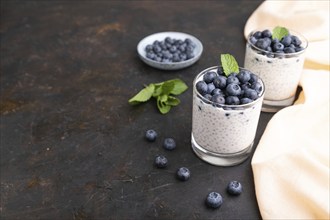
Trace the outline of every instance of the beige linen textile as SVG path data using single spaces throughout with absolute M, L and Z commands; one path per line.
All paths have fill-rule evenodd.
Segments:
M 310 41 L 306 55 L 306 60 L 300 84 L 303 90 L 295 105 L 286 108 L 276 113 L 269 123 L 257 147 L 251 163 L 253 171 L 257 198 L 261 214 L 264 219 L 329 219 L 329 184 L 329 177 L 329 92 L 329 19 L 329 1 L 279 1 L 274 0 L 263 2 L 248 19 L 244 31 L 245 37 L 254 29 L 262 29 L 266 27 L 283 26 L 303 34 Z

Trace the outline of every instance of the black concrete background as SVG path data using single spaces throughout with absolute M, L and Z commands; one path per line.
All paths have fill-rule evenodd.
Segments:
M 224 168 L 210 165 L 197 158 L 192 151 L 190 144 L 192 96 L 192 82 L 195 75 L 207 67 L 218 65 L 220 53 L 232 53 L 243 66 L 245 47 L 243 28 L 249 16 L 261 4 L 260 0 L 238 1 L 55 1 L 1 1 L 1 125 L 1 202 L 0 211 L 2 219 L 198 219 L 261 219 L 256 199 L 250 158 L 238 166 Z M 137 43 L 147 35 L 164 31 L 178 31 L 192 34 L 202 41 L 204 49 L 201 59 L 191 67 L 181 70 L 169 72 L 155 69 L 144 64 L 138 57 L 136 50 Z M 165 115 L 159 114 L 154 101 L 137 106 L 131 106 L 126 102 L 146 84 L 180 77 L 190 88 L 179 97 L 182 103 Z M 218 191 L 224 196 L 224 203 L 219 210 L 209 210 L 204 203 L 205 197 L 211 191 Z M 238 197 L 231 197 L 225 193 L 226 184 L 233 179 L 241 181 L 245 191 Z M 175 177 L 175 170 L 186 165 L 191 171 L 191 180 L 181 183 Z M 169 168 L 161 170 L 152 166 L 156 154 L 165 154 L 169 160 Z M 256 146 L 272 114 L 262 113 L 256 137 Z M 178 147 L 172 152 L 165 151 L 161 146 L 164 137 L 174 137 Z M 144 132 L 152 127 L 159 133 L 156 143 L 147 143 L 144 138 Z

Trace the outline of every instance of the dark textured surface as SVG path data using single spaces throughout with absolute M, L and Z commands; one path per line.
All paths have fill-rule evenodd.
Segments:
M 232 53 L 242 65 L 245 49 L 243 30 L 246 20 L 262 1 L 228 1 L 153 1 L 1 1 L 1 172 L 1 202 L 0 211 L 2 219 L 182 219 L 260 219 L 255 193 L 250 159 L 237 166 L 224 168 L 210 165 L 197 158 L 193 153 L 190 146 L 192 91 L 192 82 L 195 75 L 203 69 L 219 64 L 219 53 Z M 204 52 L 200 60 L 192 66 L 183 70 L 168 72 L 151 68 L 138 59 L 136 50 L 137 42 L 147 35 L 168 30 L 184 32 L 194 35 L 203 42 Z M 189 89 L 179 96 L 181 104 L 166 115 L 159 114 L 153 101 L 139 106 L 129 106 L 127 100 L 148 83 L 163 81 L 179 77 L 189 85 Z M 211 191 L 218 191 L 224 196 L 224 203 L 219 210 L 209 210 L 204 203 L 205 197 Z M 226 183 L 235 179 L 242 182 L 245 191 L 238 197 L 230 197 L 225 192 Z M 156 154 L 165 154 L 169 160 L 169 167 L 163 171 L 152 166 Z M 191 178 L 186 182 L 179 182 L 174 175 L 177 168 L 186 165 L 191 171 Z M 174 137 L 178 143 L 175 151 L 167 152 L 160 146 L 164 137 Z M 143 137 L 145 129 L 153 128 L 158 131 L 159 137 L 155 143 L 147 143 Z M 272 114 L 262 113 L 256 139 L 257 144 Z

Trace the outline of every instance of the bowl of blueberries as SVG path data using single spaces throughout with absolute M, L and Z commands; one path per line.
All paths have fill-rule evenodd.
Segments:
M 180 32 L 160 32 L 148 36 L 144 38 L 138 43 L 137 48 L 138 53 L 141 60 L 152 67 L 164 70 L 176 70 L 185 68 L 197 62 L 201 55 L 203 51 L 203 46 L 201 42 L 195 37 L 189 34 L 184 33 Z

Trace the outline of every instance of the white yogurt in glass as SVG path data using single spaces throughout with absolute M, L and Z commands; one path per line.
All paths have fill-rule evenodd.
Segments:
M 211 71 L 217 71 L 217 66 L 206 69 L 199 74 L 195 78 L 193 85 L 193 96 L 192 119 L 192 147 L 197 156 L 209 163 L 222 166 L 231 166 L 242 162 L 247 159 L 252 149 L 260 115 L 264 90 L 260 93 L 260 97 L 251 103 L 242 105 L 222 105 L 216 104 L 206 99 L 200 94 L 198 92 L 195 86 L 197 82 L 202 80 L 205 73 Z M 259 79 L 259 81 L 264 89 L 264 83 Z
M 276 112 L 282 108 L 293 104 L 303 68 L 305 57 L 305 51 L 307 47 L 307 40 L 302 36 L 294 32 L 289 31 L 292 34 L 298 36 L 301 41 L 302 39 L 302 45 L 305 49 L 299 52 L 288 54 L 284 54 L 279 56 L 274 53 L 264 51 L 256 47 L 249 41 L 250 37 L 254 32 L 250 33 L 246 46 L 246 51 L 245 56 L 244 67 L 259 76 L 264 82 L 266 88 L 263 103 L 262 111 L 271 112 Z M 267 55 L 263 54 L 267 53 Z

